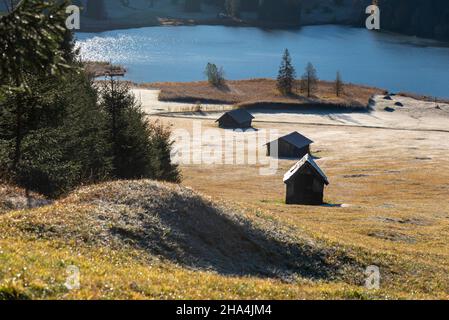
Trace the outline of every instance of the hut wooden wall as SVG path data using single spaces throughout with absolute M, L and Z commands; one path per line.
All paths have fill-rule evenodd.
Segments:
M 295 178 L 287 183 L 286 203 L 290 204 L 320 205 L 323 204 L 324 190 L 324 183 L 316 174 L 311 168 L 305 167 L 301 172 L 297 174 Z
M 224 114 L 219 120 L 219 127 L 224 128 L 250 128 L 252 124 L 252 122 L 251 120 L 243 123 L 239 123 L 234 120 L 234 118 L 233 118 L 227 114 Z
M 281 139 L 278 144 L 278 157 L 281 158 L 297 158 L 299 159 L 303 157 L 307 154 L 310 153 L 310 146 L 306 146 L 302 148 L 298 148 L 295 146 Z M 270 144 L 268 144 L 267 147 L 267 156 L 271 156 L 271 151 Z

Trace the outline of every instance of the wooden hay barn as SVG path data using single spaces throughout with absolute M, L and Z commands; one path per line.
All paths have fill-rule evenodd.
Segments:
M 251 128 L 252 126 L 252 121 L 254 118 L 250 113 L 245 110 L 241 109 L 238 109 L 227 112 L 217 120 L 215 121 L 219 123 L 219 128 Z
M 307 154 L 288 171 L 284 176 L 284 182 L 286 185 L 286 204 L 320 205 L 323 204 L 324 190 L 324 186 L 329 184 L 328 179 L 324 173 L 309 154 Z
M 310 146 L 313 142 L 313 141 L 302 135 L 297 132 L 293 132 L 289 134 L 267 144 L 267 156 L 275 156 L 276 144 L 277 143 L 278 158 L 293 158 L 300 159 L 306 155 L 310 153 Z

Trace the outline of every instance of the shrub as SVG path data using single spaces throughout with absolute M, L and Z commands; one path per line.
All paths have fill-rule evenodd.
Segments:
M 214 86 L 217 87 L 224 85 L 225 83 L 224 71 L 222 67 L 218 68 L 215 64 L 209 63 L 208 63 L 205 70 L 205 74 L 207 78 L 209 83 Z

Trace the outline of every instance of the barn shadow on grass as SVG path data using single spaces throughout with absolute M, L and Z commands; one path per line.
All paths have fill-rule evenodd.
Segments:
M 354 275 L 362 270 L 352 258 L 334 248 L 321 246 L 304 241 L 292 240 L 270 221 L 262 228 L 255 227 L 250 221 L 234 215 L 214 206 L 200 197 L 192 195 L 188 196 L 177 193 L 172 193 L 161 198 L 143 202 L 142 211 L 138 216 L 139 221 L 133 222 L 140 228 L 114 228 L 109 231 L 120 241 L 130 243 L 149 253 L 189 268 L 214 271 L 223 275 L 251 276 L 277 278 L 288 280 L 297 275 L 305 278 L 327 280 L 339 279 L 349 274 Z M 128 197 L 127 202 L 133 201 Z

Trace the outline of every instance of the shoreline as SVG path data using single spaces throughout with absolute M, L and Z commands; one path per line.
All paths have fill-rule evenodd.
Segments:
M 164 23 L 155 23 L 149 24 L 141 23 L 127 24 L 119 22 L 115 22 L 106 26 L 102 24 L 96 24 L 82 27 L 77 33 L 99 33 L 118 30 L 138 29 L 142 28 L 161 27 L 184 27 L 207 26 L 217 26 L 241 28 L 253 28 L 267 30 L 299 30 L 304 27 L 323 26 L 337 26 L 357 28 L 364 28 L 356 24 L 348 23 L 323 23 L 293 24 L 260 23 L 236 22 L 223 23 L 219 21 L 211 20 L 205 20 L 200 22 L 187 19 L 185 21 L 181 21 L 178 19 L 164 19 Z M 396 33 L 388 31 L 384 31 L 384 33 L 411 37 L 413 36 Z M 446 43 L 446 42 L 440 40 L 429 38 L 419 38 L 421 39 Z
M 189 81 L 183 82 L 179 81 L 147 82 L 137 82 L 130 80 L 119 80 L 129 83 L 132 88 L 139 89 L 157 89 L 161 90 L 160 102 L 188 103 L 215 104 L 219 105 L 226 104 L 235 104 L 244 107 L 250 106 L 257 102 L 263 104 L 271 103 L 292 104 L 291 100 L 284 101 L 284 99 L 272 101 L 268 100 L 258 101 L 248 101 L 232 100 L 232 98 L 217 98 L 212 96 L 202 95 L 196 96 L 187 94 L 184 96 L 175 97 L 171 96 L 172 93 L 166 94 L 165 90 L 171 86 L 190 87 L 201 86 L 204 88 L 209 88 L 224 92 L 224 91 L 208 85 L 207 81 Z M 426 102 L 449 104 L 449 98 L 437 97 L 411 92 L 393 92 L 385 88 L 381 88 L 359 83 L 344 83 L 349 87 L 376 91 L 386 95 L 407 97 Z M 95 61 L 85 61 L 85 69 L 94 76 L 95 81 L 103 82 L 103 78 L 111 75 L 110 73 L 111 67 L 120 72 L 111 76 L 121 77 L 126 76 L 127 71 L 126 67 L 118 65 L 111 65 L 107 62 Z M 274 83 L 276 80 L 273 78 L 249 78 L 247 79 L 232 80 L 228 79 L 226 83 L 237 84 L 243 84 L 249 82 L 266 81 Z M 320 80 L 319 82 L 327 86 L 332 84 L 332 81 Z M 359 104 L 353 107 L 359 109 L 363 106 Z M 297 105 L 298 103 L 293 102 L 293 105 Z M 366 103 L 369 104 L 369 98 Z M 316 101 L 311 102 L 316 104 Z
M 82 23 L 81 28 L 78 32 L 83 33 L 92 33 L 140 28 L 155 27 L 196 26 L 214 26 L 237 27 L 244 27 L 279 30 L 298 30 L 302 27 L 306 26 L 321 25 L 326 25 L 321 23 L 300 24 L 280 23 L 273 23 L 249 20 L 229 19 L 198 19 L 176 18 L 168 18 L 150 19 L 146 21 L 136 21 L 131 22 L 127 20 L 102 20 L 88 21 L 91 20 L 86 18 L 87 22 Z M 348 23 L 349 24 L 338 24 L 341 25 L 358 27 L 356 25 Z

